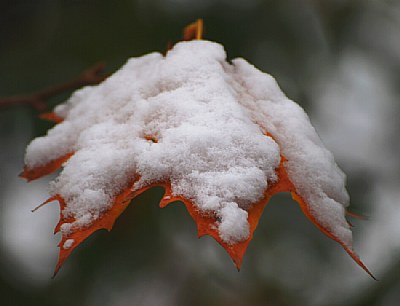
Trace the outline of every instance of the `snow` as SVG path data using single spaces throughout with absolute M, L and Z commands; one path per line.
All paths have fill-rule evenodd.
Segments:
M 219 227 L 221 238 L 225 241 L 235 242 L 239 242 L 248 238 L 249 236 L 249 225 L 247 221 L 248 214 L 246 211 L 239 209 L 237 203 L 231 202 L 225 204 L 220 211 L 221 222 Z
M 348 203 L 348 196 L 344 187 L 345 177 L 323 145 L 303 110 L 283 94 L 272 77 L 259 71 L 242 59 L 237 59 L 228 64 L 223 46 L 209 41 L 179 42 L 164 58 L 159 52 L 131 59 L 118 71 L 98 86 L 86 87 L 74 93 L 68 101 L 55 109 L 56 114 L 65 119 L 45 136 L 37 138 L 28 146 L 25 161 L 28 167 L 41 166 L 70 152 L 76 152 L 64 165 L 63 171 L 51 185 L 51 194 L 61 194 L 67 204 L 63 212 L 65 217 L 73 217 L 76 221 L 61 226 L 62 234 L 68 234 L 73 228 L 88 226 L 110 208 L 113 198 L 130 185 L 139 174 L 140 179 L 134 184 L 134 190 L 155 182 L 170 180 L 173 194 L 183 196 L 193 202 L 201 212 L 214 214 L 220 220 L 218 226 L 220 237 L 229 245 L 249 238 L 248 209 L 263 197 L 265 189 L 277 180 L 275 170 L 280 162 L 280 153 L 287 158 L 286 169 L 299 194 L 309 205 L 314 218 L 350 247 L 351 233 L 344 217 L 344 208 Z M 273 138 L 266 136 L 267 131 Z
M 258 123 L 264 130 L 269 132 L 280 146 L 281 152 L 287 159 L 285 166 L 290 179 L 296 187 L 296 191 L 308 205 L 313 218 L 349 248 L 352 248 L 352 234 L 348 224 L 344 217 L 345 209 L 349 204 L 349 196 L 345 188 L 345 175 L 338 167 L 334 161 L 333 155 L 325 148 L 304 110 L 297 104 L 285 97 L 272 77 L 258 70 L 242 59 L 235 59 L 232 66 L 227 67 L 233 76 L 232 85 L 238 93 L 239 102 L 247 109 L 253 121 Z
M 63 247 L 64 249 L 68 249 L 71 248 L 72 244 L 73 245 L 75 241 L 74 239 L 68 239 L 64 242 Z

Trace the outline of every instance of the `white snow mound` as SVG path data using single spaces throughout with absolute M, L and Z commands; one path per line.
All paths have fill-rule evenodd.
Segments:
M 44 136 L 34 139 L 27 148 L 25 162 L 29 168 L 41 166 L 70 152 L 76 152 L 64 165 L 63 171 L 51 185 L 51 194 L 61 194 L 67 204 L 63 212 L 64 216 L 73 216 L 76 221 L 62 225 L 61 232 L 68 235 L 72 228 L 88 226 L 110 208 L 113 198 L 128 186 L 136 174 L 141 177 L 134 188 L 138 189 L 153 182 L 170 180 L 173 194 L 183 196 L 192 201 L 201 212 L 215 214 L 219 221 L 218 228 L 221 238 L 230 245 L 249 238 L 248 209 L 262 197 L 269 184 L 276 182 L 277 178 L 275 171 L 280 162 L 280 153 L 287 158 L 286 169 L 299 194 L 308 204 L 315 219 L 349 247 L 351 247 L 351 232 L 343 214 L 349 199 L 344 186 L 345 176 L 336 165 L 330 152 L 325 149 L 304 111 L 283 94 L 272 77 L 258 70 L 243 59 L 236 59 L 228 64 L 223 46 L 209 41 L 191 41 L 176 44 L 165 57 L 158 53 L 130 59 L 121 69 L 97 86 L 89 86 L 75 92 L 69 100 L 55 109 L 55 113 L 65 119 Z M 265 135 L 268 131 L 275 140 Z M 149 135 L 158 141 L 148 140 Z

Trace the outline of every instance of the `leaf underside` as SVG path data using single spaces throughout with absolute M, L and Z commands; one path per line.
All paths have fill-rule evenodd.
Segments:
M 69 234 L 63 234 L 59 244 L 60 252 L 54 275 L 57 273 L 67 258 L 76 247 L 94 232 L 101 229 L 106 229 L 110 231 L 119 215 L 124 211 L 131 201 L 135 197 L 152 187 L 156 186 L 160 186 L 164 188 L 165 192 L 160 204 L 162 208 L 173 202 L 179 201 L 183 202 L 198 228 L 198 236 L 201 237 L 207 235 L 211 236 L 225 249 L 232 259 L 238 270 L 240 269 L 244 255 L 248 245 L 252 238 L 264 208 L 273 195 L 280 192 L 290 192 L 294 200 L 298 202 L 303 212 L 309 219 L 313 223 L 325 234 L 330 238 L 339 243 L 361 268 L 365 270 L 371 277 L 375 278 L 368 269 L 361 261 L 355 252 L 347 246 L 336 236 L 317 221 L 313 215 L 307 204 L 298 193 L 296 193 L 294 185 L 289 179 L 284 165 L 286 161 L 285 157 L 281 155 L 281 162 L 276 171 L 278 179 L 275 183 L 270 184 L 264 194 L 263 198 L 256 203 L 254 203 L 248 211 L 248 220 L 250 228 L 250 235 L 246 240 L 233 244 L 229 244 L 225 242 L 220 238 L 218 230 L 218 221 L 215 215 L 202 213 L 198 210 L 196 204 L 180 195 L 177 196 L 172 194 L 171 185 L 169 181 L 158 182 L 150 184 L 138 190 L 132 191 L 135 183 L 139 180 L 139 176 L 134 177 L 128 186 L 118 195 L 114 199 L 110 209 L 104 213 L 95 221 L 89 226 L 83 228 L 77 227 L 73 227 Z M 65 163 L 74 153 L 69 153 L 64 156 L 52 161 L 46 165 L 31 169 L 25 166 L 23 173 L 20 176 L 30 181 L 51 173 L 55 171 Z M 63 198 L 57 194 L 46 201 L 42 205 L 57 200 L 60 206 L 60 219 L 55 228 L 54 233 L 58 233 L 62 224 L 67 223 L 72 223 L 75 221 L 73 217 L 63 217 L 63 211 L 66 205 Z M 70 239 L 74 239 L 73 244 L 68 248 L 64 248 L 64 243 Z

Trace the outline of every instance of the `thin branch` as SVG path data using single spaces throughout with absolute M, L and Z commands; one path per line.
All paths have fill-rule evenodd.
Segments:
M 98 63 L 83 72 L 75 78 L 69 81 L 49 87 L 40 91 L 31 94 L 23 95 L 18 95 L 2 98 L 0 98 L 0 109 L 22 105 L 30 106 L 37 110 L 41 112 L 47 109 L 46 100 L 50 98 L 58 95 L 64 92 L 77 89 L 87 85 L 94 85 L 99 83 L 104 80 L 107 76 L 103 73 L 105 65 L 102 63 Z

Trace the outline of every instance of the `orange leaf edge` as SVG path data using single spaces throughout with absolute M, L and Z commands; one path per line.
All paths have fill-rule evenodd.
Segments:
M 189 200 L 182 196 L 176 196 L 172 195 L 170 181 L 153 183 L 146 186 L 138 190 L 132 192 L 134 185 L 138 178 L 135 179 L 125 190 L 115 197 L 110 209 L 106 212 L 89 226 L 84 228 L 73 228 L 70 234 L 63 235 L 59 244 L 60 252 L 54 274 L 55 276 L 65 261 L 76 247 L 94 232 L 101 229 L 105 229 L 110 230 L 118 217 L 126 208 L 129 204 L 131 200 L 143 192 L 155 186 L 162 186 L 165 190 L 164 196 L 160 202 L 160 207 L 162 208 L 173 202 L 179 201 L 183 202 L 197 226 L 199 238 L 205 235 L 209 235 L 215 239 L 229 254 L 238 270 L 240 269 L 245 252 L 256 228 L 264 208 L 273 194 L 282 191 L 290 191 L 291 186 L 287 179 L 283 166 L 284 158 L 282 158 L 281 164 L 277 171 L 279 179 L 279 181 L 272 184 L 266 191 L 263 198 L 252 206 L 248 211 L 248 219 L 250 227 L 250 235 L 246 240 L 233 244 L 228 244 L 220 238 L 217 227 L 218 221 L 215 215 L 202 212 Z M 60 207 L 60 219 L 54 230 L 55 233 L 59 232 L 62 224 L 74 222 L 74 218 L 65 218 L 62 213 L 66 205 L 63 199 L 59 194 L 49 199 L 46 203 L 54 200 L 58 200 Z M 64 244 L 69 239 L 74 239 L 73 244 L 68 248 L 64 248 Z
M 102 229 L 112 230 L 111 229 L 116 219 L 125 209 L 133 198 L 150 188 L 156 186 L 160 186 L 165 188 L 165 193 L 163 198 L 160 202 L 160 207 L 164 207 L 168 204 L 174 202 L 179 201 L 183 202 L 198 228 L 198 236 L 210 235 L 225 249 L 232 259 L 239 271 L 240 269 L 245 252 L 256 228 L 263 211 L 269 200 L 273 195 L 279 192 L 291 192 L 293 198 L 300 206 L 303 212 L 314 225 L 327 236 L 340 244 L 356 263 L 374 279 L 376 279 L 360 259 L 356 253 L 317 221 L 311 212 L 308 206 L 302 198 L 296 192 L 293 184 L 289 179 L 286 171 L 284 165 L 286 158 L 281 155 L 281 161 L 279 166 L 276 171 L 278 178 L 277 182 L 271 184 L 264 193 L 264 197 L 259 201 L 251 206 L 248 212 L 248 220 L 250 228 L 250 232 L 249 236 L 246 240 L 232 244 L 228 244 L 221 239 L 217 228 L 218 222 L 216 215 L 200 212 L 194 203 L 182 196 L 173 196 L 171 190 L 171 186 L 169 181 L 150 184 L 132 193 L 133 185 L 137 179 L 114 199 L 112 207 L 88 227 L 81 229 L 75 230 L 72 234 L 63 236 L 59 244 L 60 250 L 59 258 L 54 275 L 56 274 L 73 249 L 77 246 L 95 231 Z M 23 172 L 20 176 L 30 181 L 51 173 L 55 171 L 75 153 L 71 152 L 43 166 L 30 169 L 25 166 Z M 60 205 L 60 219 L 55 228 L 55 233 L 59 232 L 61 224 L 73 222 L 74 219 L 63 217 L 62 212 L 65 207 L 65 203 L 60 195 L 55 195 L 37 207 L 33 211 L 54 200 L 58 200 Z M 76 242 L 67 250 L 62 247 L 67 239 L 72 239 Z
M 296 192 L 292 192 L 292 197 L 300 206 L 303 212 L 312 223 L 323 233 L 333 240 L 339 243 L 355 262 L 368 274 L 375 280 L 377 280 L 376 278 L 369 270 L 361 260 L 354 250 L 353 250 L 348 246 L 340 239 L 334 235 L 325 227 L 318 222 L 316 220 L 312 214 L 308 206 L 304 201 Z
M 337 237 L 326 228 L 319 223 L 312 214 L 307 204 L 300 195 L 296 192 L 296 188 L 290 180 L 288 176 L 287 172 L 284 167 L 284 163 L 288 160 L 281 154 L 281 162 L 278 171 L 278 176 L 280 181 L 283 180 L 285 187 L 280 189 L 281 192 L 288 191 L 290 192 L 292 197 L 299 205 L 301 209 L 306 216 L 320 231 L 333 240 L 341 245 L 344 249 L 357 264 L 368 274 L 375 280 L 377 280 L 375 277 L 364 264 L 356 253 L 346 245 L 345 245 L 343 241 Z M 359 217 L 359 215 L 346 211 L 347 215 L 355 217 Z M 266 136 L 270 137 L 276 141 L 272 134 L 268 132 L 264 132 Z M 348 221 L 349 226 L 352 227 L 353 225 Z
M 94 232 L 101 229 L 106 229 L 110 231 L 119 215 L 126 209 L 132 199 L 148 188 L 132 193 L 133 184 L 117 196 L 116 196 L 113 202 L 111 208 L 89 226 L 84 228 L 72 228 L 71 233 L 63 235 L 59 244 L 58 245 L 60 249 L 58 260 L 53 277 L 57 274 L 62 265 L 76 247 Z M 63 217 L 63 211 L 66 204 L 64 200 L 60 195 L 57 195 L 52 198 L 60 203 L 60 219 L 53 232 L 56 233 L 60 231 L 62 224 L 76 221 L 73 217 Z M 69 248 L 64 248 L 64 244 L 69 239 L 74 239 L 72 244 Z
M 54 160 L 53 160 L 46 164 L 45 165 L 32 168 L 30 168 L 25 165 L 22 173 L 20 173 L 20 177 L 25 179 L 29 182 L 36 179 L 40 178 L 44 176 L 52 173 L 59 169 L 62 165 L 64 163 L 75 153 L 71 152 Z
M 47 120 L 56 123 L 60 123 L 65 119 L 52 112 L 47 112 L 45 113 L 41 113 L 39 116 L 40 119 Z
M 227 252 L 233 261 L 238 270 L 240 270 L 243 258 L 249 243 L 252 239 L 253 235 L 263 211 L 268 202 L 273 195 L 279 192 L 291 192 L 293 199 L 298 202 L 303 212 L 314 225 L 330 238 L 339 243 L 357 264 L 363 269 L 374 279 L 376 279 L 360 259 L 357 254 L 317 221 L 310 211 L 309 207 L 301 197 L 296 193 L 294 186 L 289 179 L 284 166 L 286 159 L 282 155 L 280 164 L 276 171 L 278 178 L 277 182 L 271 184 L 264 193 L 264 197 L 258 202 L 253 204 L 248 211 L 248 220 L 250 228 L 249 237 L 245 240 L 232 244 L 228 244 L 220 238 L 218 230 L 218 220 L 216 216 L 212 214 L 207 214 L 200 211 L 193 202 L 182 196 L 176 196 L 172 195 L 171 186 L 169 181 L 150 184 L 138 190 L 132 192 L 135 183 L 138 179 L 136 178 L 128 187 L 115 197 L 110 209 L 88 227 L 72 229 L 71 233 L 67 235 L 63 235 L 59 244 L 60 252 L 54 275 L 55 276 L 65 261 L 76 247 L 94 232 L 101 229 L 111 230 L 117 218 L 126 208 L 129 204 L 131 200 L 143 192 L 154 186 L 160 186 L 165 188 L 165 193 L 160 203 L 160 207 L 164 207 L 173 202 L 179 201 L 183 202 L 192 218 L 197 226 L 199 238 L 205 235 L 213 237 Z M 62 165 L 73 153 L 71 153 L 61 158 L 56 160 L 45 166 L 27 171 L 26 168 L 23 176 L 29 180 L 37 178 L 54 171 Z M 66 204 L 63 198 L 59 195 L 55 195 L 40 205 L 38 208 L 52 201 L 57 200 L 60 205 L 60 219 L 54 230 L 55 233 L 59 232 L 62 224 L 74 222 L 74 218 L 65 218 L 62 213 Z M 69 239 L 74 239 L 73 244 L 68 248 L 64 248 L 64 244 Z

